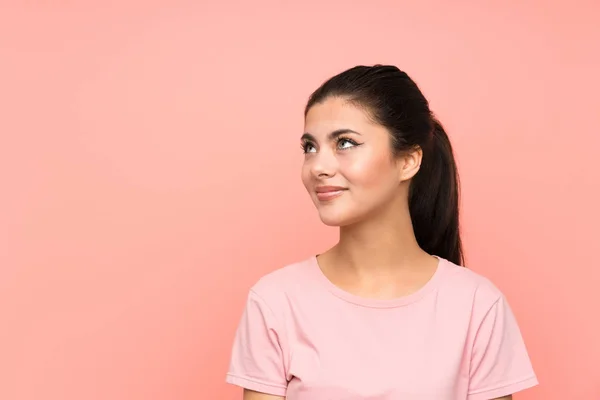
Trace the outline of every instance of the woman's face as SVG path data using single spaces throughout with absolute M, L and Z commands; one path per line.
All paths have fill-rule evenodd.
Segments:
M 407 167 L 404 158 L 396 158 L 392 156 L 390 135 L 386 128 L 371 121 L 364 110 L 338 97 L 330 97 L 323 102 L 316 104 L 309 110 L 305 119 L 305 133 L 302 137 L 302 143 L 305 154 L 305 158 L 302 169 L 302 179 L 324 223 L 331 226 L 342 226 L 356 223 L 375 213 L 396 200 L 400 192 L 400 185 L 406 178 Z

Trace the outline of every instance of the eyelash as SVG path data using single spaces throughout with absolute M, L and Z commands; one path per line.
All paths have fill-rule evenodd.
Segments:
M 338 145 L 342 142 L 347 142 L 353 145 L 352 146 L 352 147 L 344 149 L 339 149 L 342 150 L 346 150 L 359 146 L 360 144 L 349 138 L 347 138 L 341 137 L 337 139 L 336 145 Z M 309 146 L 315 147 L 313 143 L 308 141 L 306 141 L 301 144 L 301 148 L 306 155 L 307 151 L 307 150 Z

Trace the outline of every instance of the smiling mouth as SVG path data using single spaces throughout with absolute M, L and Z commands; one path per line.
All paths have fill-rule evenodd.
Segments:
M 318 188 L 316 191 L 316 195 L 319 201 L 326 201 L 334 199 L 342 195 L 347 189 L 339 187 L 332 187 L 328 188 Z

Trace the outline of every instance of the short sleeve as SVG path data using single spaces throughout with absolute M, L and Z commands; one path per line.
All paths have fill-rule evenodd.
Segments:
M 538 382 L 530 361 L 518 324 L 505 298 L 501 296 L 487 313 L 479 327 L 474 339 L 471 360 L 468 400 L 489 400 L 509 395 L 537 385 Z
M 244 311 L 237 329 L 233 345 L 229 370 L 226 379 L 228 383 L 259 392 L 279 396 L 286 396 L 287 383 L 284 363 L 283 336 L 280 325 L 271 309 L 254 291 L 250 291 Z

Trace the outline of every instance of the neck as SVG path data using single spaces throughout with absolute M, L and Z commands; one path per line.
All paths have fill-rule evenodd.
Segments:
M 383 212 L 364 221 L 340 228 L 340 241 L 332 250 L 336 253 L 336 258 L 359 273 L 365 272 L 372 273 L 388 273 L 416 265 L 430 256 L 420 248 L 416 240 L 407 205 L 405 210 L 391 209 L 390 212 Z

